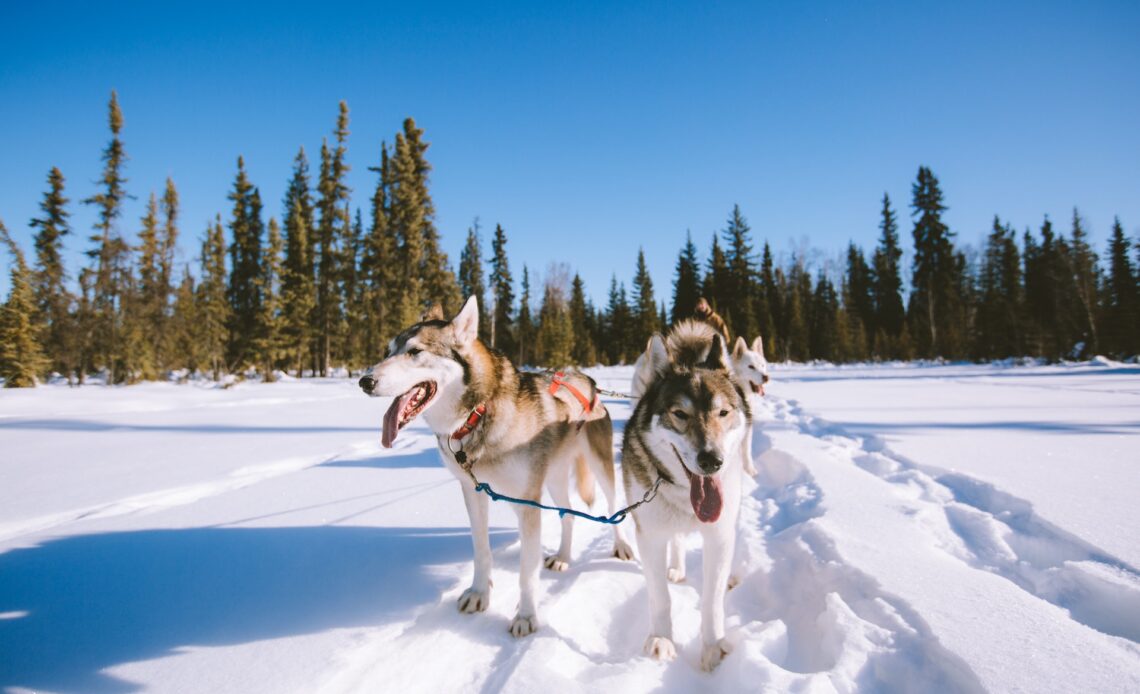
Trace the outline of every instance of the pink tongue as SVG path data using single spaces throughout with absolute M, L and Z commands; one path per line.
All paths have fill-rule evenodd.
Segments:
M 399 419 L 400 415 L 415 389 L 415 387 L 402 395 L 394 399 L 391 405 L 385 414 L 383 422 L 383 429 L 381 442 L 383 447 L 390 448 L 395 440 L 399 430 Z
M 723 503 L 719 479 L 717 476 L 690 475 L 690 501 L 699 520 L 706 523 L 713 523 L 719 518 Z

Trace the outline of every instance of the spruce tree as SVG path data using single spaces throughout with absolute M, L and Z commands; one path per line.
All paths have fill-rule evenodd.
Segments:
M 781 300 L 780 287 L 776 279 L 773 257 L 769 245 L 766 240 L 763 250 L 760 271 L 761 290 L 764 300 L 758 311 L 758 317 L 760 332 L 764 339 L 767 353 L 774 357 L 778 352 L 781 337 L 777 329 L 783 312 L 783 304 Z
M 343 205 L 347 204 L 350 191 L 344 181 L 349 168 L 346 159 L 346 145 L 348 134 L 348 110 L 345 102 L 341 100 L 334 136 L 336 144 L 335 150 L 329 150 L 327 140 L 322 143 L 317 208 L 319 215 L 315 245 L 316 261 L 316 302 L 313 326 L 318 369 L 321 376 L 327 376 L 331 365 L 335 334 L 343 318 L 342 296 L 339 284 L 343 276 L 342 253 L 338 243 L 350 233 L 346 227 L 351 223 Z
M 517 364 L 521 366 L 528 365 L 533 360 L 534 352 L 534 336 L 535 328 L 530 309 L 531 298 L 528 267 L 524 264 L 521 285 L 520 304 L 516 329 L 517 341 Z
M 871 341 L 878 328 L 875 322 L 875 302 L 872 270 L 868 265 L 861 249 L 852 242 L 848 245 L 843 300 L 849 324 L 854 324 L 848 329 L 852 339 L 849 357 L 856 359 L 863 359 L 870 355 L 873 346 Z M 857 336 L 864 341 L 858 344 L 854 341 Z
M 608 303 L 602 322 L 602 332 L 605 338 L 598 343 L 604 349 L 609 365 L 624 363 L 630 358 L 629 347 L 631 340 L 631 312 L 624 283 L 619 286 L 616 275 L 611 277 L 611 284 L 608 297 Z M 636 353 L 640 353 L 644 346 L 638 348 Z
M 353 222 L 343 227 L 344 234 L 340 244 L 338 281 L 342 310 L 335 332 L 337 348 L 336 352 L 349 369 L 361 368 L 366 360 L 364 342 L 366 315 L 363 290 L 365 285 L 359 271 L 359 265 L 364 237 L 364 229 L 361 211 L 357 208 Z M 347 220 L 351 215 L 347 202 L 342 213 Z
M 412 118 L 406 118 L 403 124 L 403 133 L 413 168 L 412 180 L 416 188 L 416 197 L 421 207 L 420 217 L 423 248 L 422 272 L 426 303 L 440 303 L 446 315 L 454 315 L 460 308 L 460 292 L 455 276 L 450 267 L 447 255 L 441 250 L 438 230 L 435 226 L 435 209 L 429 190 L 429 176 L 431 167 L 426 158 L 426 152 L 430 145 L 423 138 L 423 129 L 417 127 Z
M 64 177 L 58 168 L 53 167 L 48 176 L 49 188 L 39 206 L 44 216 L 31 220 L 30 225 L 37 230 L 34 240 L 36 259 L 35 269 L 32 275 L 33 287 L 38 314 L 36 322 L 40 329 L 44 350 L 50 361 L 49 368 L 66 375 L 70 381 L 76 358 L 75 327 L 70 309 L 73 298 L 66 284 L 67 276 L 62 259 L 63 237 L 70 233 L 69 214 L 66 208 L 68 200 L 64 195 Z
M 266 244 L 262 254 L 262 266 L 258 279 L 259 288 L 262 298 L 257 324 L 257 338 L 256 345 L 257 361 L 264 381 L 269 382 L 275 380 L 274 370 L 284 354 L 284 317 L 282 311 L 282 300 L 281 285 L 283 241 L 277 219 L 271 217 L 268 224 Z
M 758 326 L 753 308 L 756 296 L 756 269 L 750 233 L 750 228 L 738 205 L 734 205 L 733 211 L 723 232 L 725 243 L 725 258 L 727 266 L 726 286 L 720 288 L 723 293 L 721 298 L 722 310 L 730 309 L 731 321 L 726 319 L 731 334 L 750 336 L 757 334 Z
M 218 381 L 226 370 L 225 359 L 228 339 L 227 326 L 231 324 L 230 315 L 230 305 L 227 299 L 226 255 L 224 231 L 219 214 L 214 224 L 209 226 L 201 251 L 201 281 L 197 288 L 197 304 L 195 313 L 198 319 L 198 342 L 202 364 L 211 370 L 214 380 Z
M 920 167 L 916 181 L 912 188 L 913 196 L 912 209 L 916 219 L 913 232 L 915 251 L 909 315 L 922 356 L 959 357 L 965 336 L 964 324 L 965 318 L 961 292 L 965 267 L 953 248 L 953 233 L 943 222 L 941 216 L 946 209 L 938 180 L 927 167 Z
M 303 147 L 295 157 L 293 174 L 284 199 L 284 237 L 285 255 L 282 270 L 283 337 L 290 365 L 296 367 L 298 377 L 302 377 L 307 362 L 311 369 L 316 370 L 315 355 L 311 350 L 312 338 L 313 311 L 315 306 L 314 257 L 312 244 L 315 232 L 313 225 L 313 206 L 311 201 L 307 159 Z
M 97 207 L 98 217 L 90 240 L 95 246 L 86 252 L 95 267 L 90 269 L 89 283 L 91 288 L 90 311 L 90 342 L 83 347 L 92 365 L 108 369 L 108 383 L 118 383 L 126 375 L 116 372 L 116 365 L 121 361 L 121 346 L 119 342 L 121 327 L 121 300 L 128 267 L 129 248 L 118 231 L 117 222 L 122 213 L 122 204 L 127 195 L 124 187 L 127 181 L 123 176 L 123 169 L 127 158 L 120 134 L 124 123 L 116 93 L 112 90 L 108 108 L 108 121 L 112 136 L 102 156 L 104 167 L 100 182 L 103 190 L 82 202 Z
M 545 281 L 543 299 L 539 314 L 537 342 L 540 362 L 550 368 L 561 368 L 571 365 L 574 340 L 573 328 L 563 288 L 559 279 L 565 276 L 565 272 L 557 272 L 553 266 Z
M 401 329 L 418 322 L 427 301 L 427 292 L 423 271 L 425 259 L 424 238 L 424 209 L 417 180 L 416 160 L 411 147 L 401 132 L 396 135 L 391 202 L 391 218 L 399 248 L 399 266 L 404 274 L 400 283 L 400 291 L 397 301 L 397 323 Z
M 169 363 L 185 370 L 188 377 L 202 366 L 202 351 L 200 345 L 198 310 L 194 277 L 187 265 L 183 270 L 182 278 L 175 292 L 170 320 L 168 326 Z
M 1083 221 L 1075 207 L 1072 220 L 1071 244 L 1066 255 L 1066 263 L 1075 291 L 1080 317 L 1080 324 L 1086 348 L 1093 354 L 1099 353 L 1100 343 L 1096 317 L 1098 302 L 1098 279 L 1097 256 L 1089 244 Z
M 687 230 L 685 245 L 679 255 L 675 268 L 671 322 L 676 323 L 681 320 L 691 318 L 694 314 L 696 305 L 701 295 L 701 281 L 699 260 L 696 247 L 691 240 L 691 234 Z
M 591 309 L 587 303 L 584 290 L 584 284 L 579 275 L 575 274 L 571 288 L 571 295 L 569 303 L 569 314 L 574 342 L 571 354 L 572 362 L 580 366 L 591 366 L 598 362 L 597 353 L 593 337 L 591 314 Z
M 368 169 L 379 176 L 372 196 L 370 229 L 364 241 L 360 271 L 364 289 L 364 303 L 366 308 L 365 353 L 367 363 L 375 363 L 383 356 L 385 344 L 403 328 L 397 324 L 393 301 L 403 278 L 397 258 L 398 243 L 390 217 L 389 195 L 392 173 L 386 143 L 382 143 L 380 165 Z
M 227 198 L 233 202 L 232 218 L 230 224 L 232 241 L 229 247 L 230 269 L 227 296 L 229 307 L 228 342 L 226 359 L 229 370 L 238 371 L 256 363 L 256 349 L 257 327 L 262 304 L 259 279 L 262 263 L 263 230 L 260 195 L 250 182 L 245 171 L 243 157 L 238 157 L 238 168 L 232 191 Z
M 12 259 L 8 300 L 0 308 L 0 378 L 4 378 L 4 386 L 8 388 L 36 386 L 37 376 L 49 365 L 40 343 L 36 322 L 37 312 L 32 274 L 19 247 L 10 236 L 4 224 L 0 220 L 0 240 L 7 246 Z
M 1136 272 L 1130 256 L 1131 240 L 1125 235 L 1118 216 L 1114 221 L 1108 250 L 1109 268 L 1105 285 L 1105 317 L 1103 323 L 1104 340 L 1108 349 L 1120 358 L 1140 353 L 1140 294 L 1138 290 Z
M 137 249 L 138 258 L 136 262 L 137 278 L 136 288 L 127 302 L 131 310 L 127 313 L 126 330 L 133 333 L 132 360 L 139 373 L 139 377 L 146 381 L 157 378 L 160 365 L 161 341 L 165 333 L 163 322 L 168 290 L 162 284 L 162 251 L 159 224 L 158 201 L 153 192 L 148 200 L 138 236 L 139 242 Z
M 900 358 L 898 343 L 905 324 L 905 311 L 902 299 L 902 282 L 900 268 L 902 253 L 899 243 L 898 226 L 895 212 L 891 208 L 889 196 L 884 192 L 880 226 L 880 238 L 872 259 L 872 292 L 874 301 L 875 349 L 876 357 Z
M 482 259 L 480 230 L 477 218 L 468 230 L 465 246 L 460 254 L 459 273 L 459 282 L 461 293 L 464 298 L 475 296 L 478 302 L 479 336 L 486 343 L 490 344 L 490 323 L 486 303 L 486 289 Z
M 809 319 L 808 331 L 809 335 L 809 358 L 836 361 L 842 359 L 844 346 L 840 344 L 839 335 L 839 300 L 833 284 L 822 272 L 818 278 L 811 300 L 812 304 Z
M 490 279 L 493 302 L 492 315 L 491 345 L 506 354 L 511 355 L 515 354 L 515 342 L 512 329 L 513 296 L 513 281 L 511 276 L 506 248 L 507 238 L 501 225 L 497 225 L 492 243 L 491 275 Z
M 652 280 L 646 265 L 643 249 L 639 248 L 635 277 L 633 281 L 634 299 L 630 339 L 630 345 L 644 345 L 652 334 L 659 331 L 656 301 L 654 297 Z
M 711 304 L 713 309 L 718 312 L 730 327 L 729 319 L 732 314 L 730 307 L 732 299 L 728 265 L 726 256 L 719 243 L 718 237 L 714 233 L 708 263 L 708 268 L 704 278 L 703 289 L 703 295 Z
M 978 307 L 975 321 L 976 333 L 975 356 L 984 359 L 1000 358 L 1019 355 L 1023 349 L 1021 324 L 1023 313 L 1021 270 L 1020 256 L 1012 228 L 1003 225 L 995 214 L 992 230 L 987 240 L 983 261 L 978 280 Z

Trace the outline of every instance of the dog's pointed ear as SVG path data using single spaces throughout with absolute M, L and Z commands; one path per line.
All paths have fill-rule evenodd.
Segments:
M 762 358 L 764 355 L 763 343 L 762 336 L 758 335 L 753 342 L 751 347 L 753 351 L 757 352 Z
M 742 357 L 748 348 L 747 344 L 743 337 L 739 336 L 738 337 L 734 344 L 732 352 L 733 359 Z
M 658 333 L 654 333 L 650 339 L 647 348 L 647 353 L 649 357 L 649 363 L 653 371 L 659 374 L 665 371 L 670 361 L 663 337 Z
M 450 323 L 458 340 L 463 344 L 468 344 L 474 341 L 478 334 L 479 314 L 477 300 L 473 294 L 467 301 L 462 309 Z
M 727 353 L 724 341 L 721 335 L 718 333 L 713 336 L 711 347 L 705 361 L 699 366 L 709 369 L 726 369 L 727 360 Z

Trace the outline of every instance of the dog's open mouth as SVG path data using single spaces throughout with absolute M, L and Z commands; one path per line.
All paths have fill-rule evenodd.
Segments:
M 434 381 L 425 381 L 415 385 L 403 394 L 394 399 L 384 417 L 382 439 L 382 445 L 386 448 L 390 448 L 395 440 L 399 431 L 423 411 L 436 394 L 437 387 Z
M 749 382 L 752 392 L 761 396 L 765 396 L 765 390 L 763 384 L 758 384 L 751 381 Z
M 723 497 L 719 477 L 715 475 L 701 475 L 693 474 L 686 466 L 682 464 L 690 483 L 690 500 L 695 513 L 701 522 L 712 523 L 718 520 L 723 506 Z

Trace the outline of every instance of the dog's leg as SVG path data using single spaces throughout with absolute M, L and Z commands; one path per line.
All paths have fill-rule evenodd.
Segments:
M 492 558 L 489 540 L 488 519 L 488 497 L 476 491 L 473 485 L 461 481 L 462 489 L 471 527 L 474 552 L 474 574 L 472 584 L 460 597 L 458 603 L 459 610 L 464 613 L 472 613 L 484 611 L 489 605 Z
M 567 570 L 571 558 L 572 536 L 574 519 L 572 515 L 567 514 L 561 518 L 561 539 L 559 548 L 556 554 L 545 558 L 544 565 L 547 569 L 560 572 Z M 555 504 L 564 508 L 570 508 L 569 481 L 569 465 L 562 469 L 554 467 L 548 475 L 547 488 Z
M 538 626 L 535 596 L 541 559 L 541 516 L 538 508 L 528 507 L 518 507 L 517 514 L 519 519 L 520 535 L 520 594 L 518 611 L 509 628 L 511 634 L 516 637 L 526 636 L 534 632 Z
M 606 419 L 598 421 L 605 423 L 598 434 L 593 432 L 594 423 L 590 422 L 590 448 L 586 455 L 586 459 L 601 487 L 607 503 L 607 514 L 611 516 L 617 509 L 616 485 L 612 443 L 612 424 L 607 414 Z M 632 560 L 634 556 L 633 549 L 623 535 L 621 524 L 614 524 L 613 528 L 614 540 L 614 556 L 624 561 Z
M 637 533 L 637 540 L 647 587 L 651 624 L 651 631 L 644 647 L 645 653 L 656 660 L 670 661 L 676 658 L 676 649 L 672 639 L 671 610 L 671 600 L 666 575 L 666 568 L 669 537 L 663 533 L 649 532 L 639 529 Z
M 685 558 L 686 552 L 684 544 L 684 537 L 680 534 L 676 534 L 669 540 L 669 560 L 667 574 L 668 580 L 673 583 L 684 583 L 686 575 Z
M 757 471 L 752 456 L 752 424 L 748 424 L 746 431 L 741 444 L 741 453 L 743 461 L 743 467 L 744 473 L 750 477 L 756 477 Z
M 706 671 L 714 670 L 731 650 L 731 646 L 725 638 L 724 612 L 727 584 L 734 553 L 736 517 L 722 518 L 720 522 L 703 532 L 703 584 L 701 598 L 701 621 L 702 643 L 701 668 Z

